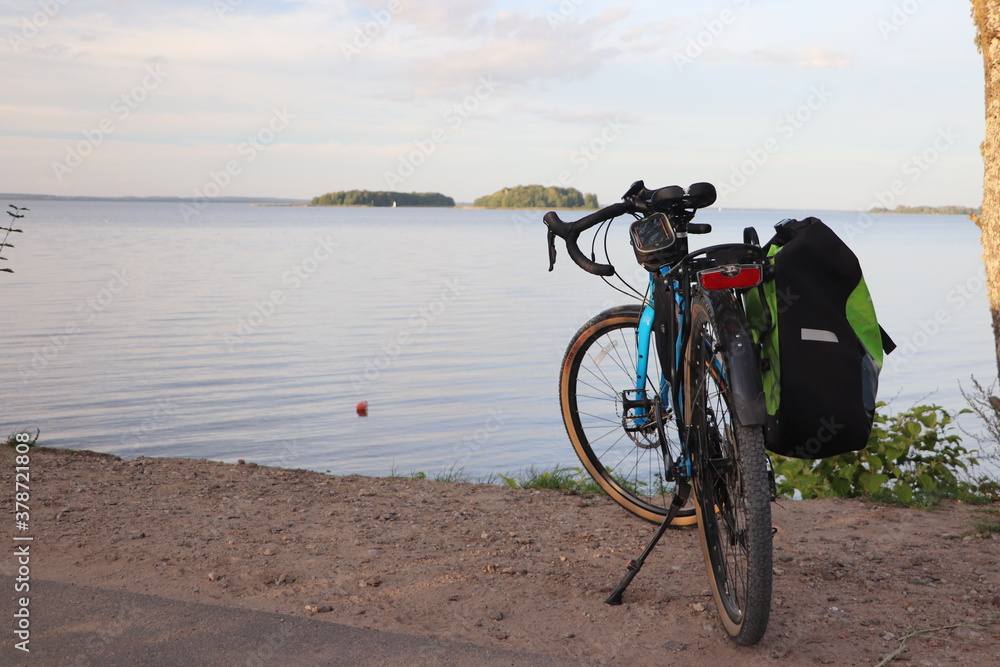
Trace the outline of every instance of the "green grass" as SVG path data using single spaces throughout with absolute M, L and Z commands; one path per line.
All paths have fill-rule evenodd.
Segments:
M 473 478 L 463 468 L 453 465 L 432 475 L 422 471 L 412 471 L 408 474 L 401 474 L 394 464 L 389 475 L 394 478 L 405 478 L 417 480 L 430 480 L 439 482 L 497 484 L 520 489 L 540 489 L 565 491 L 581 495 L 601 495 L 603 491 L 582 468 L 554 466 L 550 469 L 537 469 L 533 466 L 516 474 L 491 473 L 486 478 Z
M 975 532 L 982 535 L 991 534 L 1000 534 L 1000 509 L 990 508 L 976 509 L 976 516 L 973 520 Z
M 433 481 L 455 483 L 468 483 L 482 481 L 473 479 L 469 474 L 465 472 L 464 468 L 453 465 L 449 468 L 440 471 L 431 476 L 422 471 L 413 471 L 405 475 L 400 473 L 397 467 L 394 464 L 390 473 L 390 477 L 395 478 L 407 478 L 417 480 L 425 480 L 430 479 Z
M 21 428 L 10 433 L 6 440 L 2 444 L 12 447 L 16 446 L 17 442 L 17 436 L 20 434 L 26 434 L 30 436 L 28 441 L 23 444 L 27 444 L 30 446 L 36 446 L 36 444 L 40 435 L 40 429 L 35 429 L 35 434 L 31 436 L 31 429 Z
M 465 483 L 473 481 L 471 477 L 467 474 L 463 468 L 452 465 L 448 470 L 443 470 L 435 474 L 433 481 L 455 483 Z
M 547 470 L 541 470 L 531 467 L 515 476 L 498 475 L 505 485 L 512 488 L 557 490 L 573 492 L 582 495 L 596 495 L 604 492 L 600 488 L 583 469 L 576 467 L 557 467 Z

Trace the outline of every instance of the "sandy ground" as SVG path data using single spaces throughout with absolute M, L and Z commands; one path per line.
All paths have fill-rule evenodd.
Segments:
M 602 601 L 655 529 L 604 498 L 582 498 L 562 493 L 392 478 L 338 477 L 304 471 L 193 460 L 144 458 L 128 461 L 94 453 L 33 449 L 30 455 L 30 532 L 33 538 L 32 577 L 195 602 L 307 616 L 356 626 L 608 664 L 747 665 L 874 665 L 895 652 L 892 665 L 1000 665 L 1000 539 L 970 535 L 979 508 L 948 503 L 930 511 L 883 506 L 856 500 L 784 501 L 773 506 L 775 558 L 774 599 L 769 629 L 759 646 L 738 648 L 724 635 L 714 610 L 695 529 L 670 530 L 625 595 L 626 605 L 611 608 Z M 13 450 L 2 448 L 3 509 L 15 536 Z M 0 574 L 16 575 L 15 558 L 0 558 Z

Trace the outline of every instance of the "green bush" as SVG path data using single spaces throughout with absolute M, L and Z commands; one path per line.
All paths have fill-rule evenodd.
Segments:
M 962 446 L 960 437 L 954 433 L 954 415 L 940 406 L 917 406 L 905 412 L 890 415 L 876 413 L 874 428 L 865 450 L 816 461 L 793 459 L 771 455 L 779 496 L 793 497 L 797 489 L 804 498 L 843 497 L 866 497 L 908 505 L 930 505 L 942 498 L 988 501 L 997 489 L 997 481 L 981 477 L 977 482 L 969 481 L 970 468 L 978 464 L 973 452 Z

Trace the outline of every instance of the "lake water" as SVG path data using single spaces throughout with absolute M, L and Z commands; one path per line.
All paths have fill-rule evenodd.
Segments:
M 557 380 L 562 353 L 571 335 L 589 316 L 627 299 L 573 265 L 561 249 L 555 272 L 548 274 L 542 213 L 452 209 L 385 209 L 278 207 L 215 203 L 200 211 L 170 203 L 33 201 L 7 256 L 15 274 L 0 274 L 0 316 L 4 356 L 0 388 L 0 435 L 35 426 L 48 446 L 90 449 L 125 456 L 168 456 L 251 461 L 344 474 L 435 473 L 455 466 L 476 477 L 576 462 L 558 413 Z M 861 260 L 881 320 L 900 346 L 883 371 L 880 394 L 898 410 L 923 401 L 964 408 L 957 384 L 973 374 L 987 382 L 996 374 L 977 227 L 960 216 L 860 216 L 856 213 L 816 212 L 851 244 Z M 745 225 L 754 225 L 765 240 L 778 220 L 807 212 L 711 210 L 698 215 L 717 229 L 705 242 L 738 241 Z M 611 236 L 618 270 L 639 283 L 643 279 L 620 226 Z M 354 411 L 360 400 L 370 405 L 364 419 Z

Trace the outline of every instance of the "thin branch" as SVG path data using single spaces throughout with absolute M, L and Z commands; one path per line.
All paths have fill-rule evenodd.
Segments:
M 5 211 L 12 219 L 6 228 L 0 227 L 0 231 L 5 232 L 2 241 L 0 241 L 0 253 L 3 253 L 3 248 L 7 247 L 14 248 L 13 244 L 7 243 L 10 233 L 23 233 L 23 230 L 13 228 L 13 221 L 25 217 L 22 212 L 29 209 L 11 204 L 7 206 L 14 211 Z M 5 268 L 0 271 L 9 273 L 13 273 L 13 269 Z M 0 257 L 0 259 L 7 260 L 5 257 Z
M 901 638 L 900 644 L 894 651 L 883 658 L 875 667 L 884 667 L 901 654 L 905 649 L 907 640 L 915 636 L 962 627 L 973 627 L 985 630 L 988 629 L 979 624 L 986 621 L 996 621 L 998 618 L 988 619 L 983 618 L 967 622 L 955 624 L 911 632 Z

